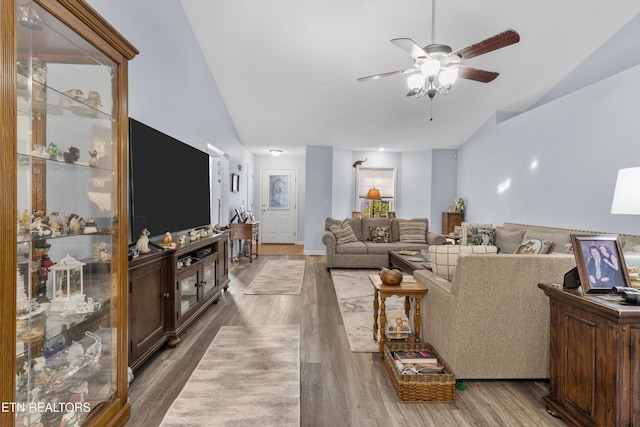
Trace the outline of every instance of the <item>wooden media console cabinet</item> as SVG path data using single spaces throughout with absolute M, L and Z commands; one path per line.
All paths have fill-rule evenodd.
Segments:
M 141 255 L 129 263 L 129 365 L 134 371 L 166 342 L 171 348 L 179 343 L 181 333 L 201 314 L 212 304 L 218 300 L 222 291 L 228 288 L 229 280 L 229 268 L 228 231 L 171 249 L 164 250 L 154 249 L 149 253 Z

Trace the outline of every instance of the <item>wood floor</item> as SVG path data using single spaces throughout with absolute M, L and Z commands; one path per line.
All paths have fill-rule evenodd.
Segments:
M 255 259 L 251 264 L 245 259 L 238 265 L 232 267 L 230 287 L 217 304 L 210 307 L 181 337 L 181 343 L 174 349 L 162 349 L 135 373 L 135 378 L 130 388 L 131 418 L 127 426 L 153 427 L 159 425 L 165 413 L 186 382 L 220 327 L 224 325 L 298 324 L 301 328 L 301 425 L 324 427 L 363 426 L 432 426 L 436 427 L 471 426 L 493 427 L 500 426 L 565 426 L 563 422 L 547 413 L 540 398 L 546 394 L 547 384 L 543 381 L 469 381 L 465 391 L 457 391 L 455 403 L 423 403 L 399 402 L 377 353 L 351 353 L 330 276 L 326 269 L 323 256 L 271 255 Z M 266 262 L 277 257 L 281 259 L 306 259 L 305 275 L 301 295 L 244 295 L 243 291 Z

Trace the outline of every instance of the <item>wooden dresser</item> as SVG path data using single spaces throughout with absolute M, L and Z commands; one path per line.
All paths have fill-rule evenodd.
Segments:
M 612 300 L 613 295 L 582 295 L 579 290 L 565 290 L 546 283 L 539 286 L 550 299 L 550 378 L 549 395 L 543 398 L 550 413 L 562 418 L 571 425 L 612 427 L 640 426 L 640 364 L 637 359 L 640 348 L 640 306 L 630 305 Z
M 442 234 L 453 234 L 456 226 L 460 226 L 464 220 L 464 213 L 454 212 L 442 212 Z

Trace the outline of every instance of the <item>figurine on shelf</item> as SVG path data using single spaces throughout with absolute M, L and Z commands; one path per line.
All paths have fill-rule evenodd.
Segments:
M 83 220 L 83 218 L 78 215 L 74 214 L 70 214 L 69 218 L 68 225 L 67 224 L 69 234 L 80 234 L 83 232 L 85 224 Z
M 136 243 L 136 247 L 140 253 L 144 254 L 150 252 L 149 243 L 149 237 L 150 233 L 146 228 L 141 231 L 140 237 Z
M 82 101 L 84 95 L 81 89 L 71 89 L 62 93 L 60 100 L 60 105 L 64 108 L 70 108 L 77 103 L 73 101 Z
M 80 156 L 80 152 L 78 148 L 72 146 L 68 148 L 69 151 L 63 153 L 64 161 L 67 163 L 75 163 L 79 160 Z
M 166 232 L 163 236 L 161 243 L 162 248 L 175 248 L 177 243 L 173 242 L 172 237 L 170 232 Z
M 186 242 L 186 236 L 184 235 L 180 235 L 178 240 L 178 244 L 181 246 L 183 246 Z
M 199 240 L 199 235 L 194 228 L 189 231 L 189 241 L 192 242 Z
M 54 236 L 60 236 L 63 232 L 64 234 L 64 224 L 57 211 L 54 211 L 49 214 L 49 227 L 51 228 L 53 237 Z
M 52 142 L 50 142 L 47 148 L 48 153 L 51 160 L 57 160 L 58 158 L 58 146 Z
M 85 104 L 92 108 L 98 110 L 101 106 L 102 108 L 101 98 L 100 94 L 96 91 L 91 91 L 90 89 L 88 96 L 84 101 Z
M 89 166 L 92 167 L 97 167 L 98 161 L 98 154 L 97 149 L 95 149 L 88 152 L 90 157 L 89 160 Z

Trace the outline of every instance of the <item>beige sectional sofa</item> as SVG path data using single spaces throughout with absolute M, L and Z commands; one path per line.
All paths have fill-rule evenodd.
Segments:
M 451 269 L 419 270 L 413 273 L 416 279 L 427 286 L 428 291 L 422 301 L 422 338 L 433 345 L 448 363 L 459 379 L 532 379 L 549 377 L 549 300 L 537 286 L 538 283 L 562 283 L 564 274 L 575 266 L 575 257 L 570 251 L 570 234 L 600 234 L 593 232 L 506 223 L 495 229 L 495 245 L 501 252 L 497 254 L 452 254 L 456 265 Z M 550 254 L 538 255 L 508 253 L 523 240 L 526 236 L 552 240 Z M 640 237 L 619 235 L 628 266 L 635 265 L 640 261 Z M 434 255 L 437 248 L 430 248 Z
M 322 235 L 322 241 L 326 246 L 326 261 L 327 269 L 336 268 L 376 268 L 388 266 L 388 251 L 393 250 L 418 250 L 425 249 L 432 245 L 444 244 L 447 240 L 444 236 L 438 233 L 429 232 L 429 220 L 424 218 L 407 220 L 394 218 L 350 218 L 343 220 L 327 218 L 325 222 L 325 230 Z M 355 240 L 343 243 L 339 242 L 335 232 L 331 231 L 332 225 L 334 230 L 342 228 L 350 228 L 355 236 Z M 417 238 L 403 233 L 401 229 L 406 230 L 411 223 L 423 224 L 423 235 Z M 387 227 L 389 242 L 373 242 L 371 235 L 373 230 L 379 231 Z

